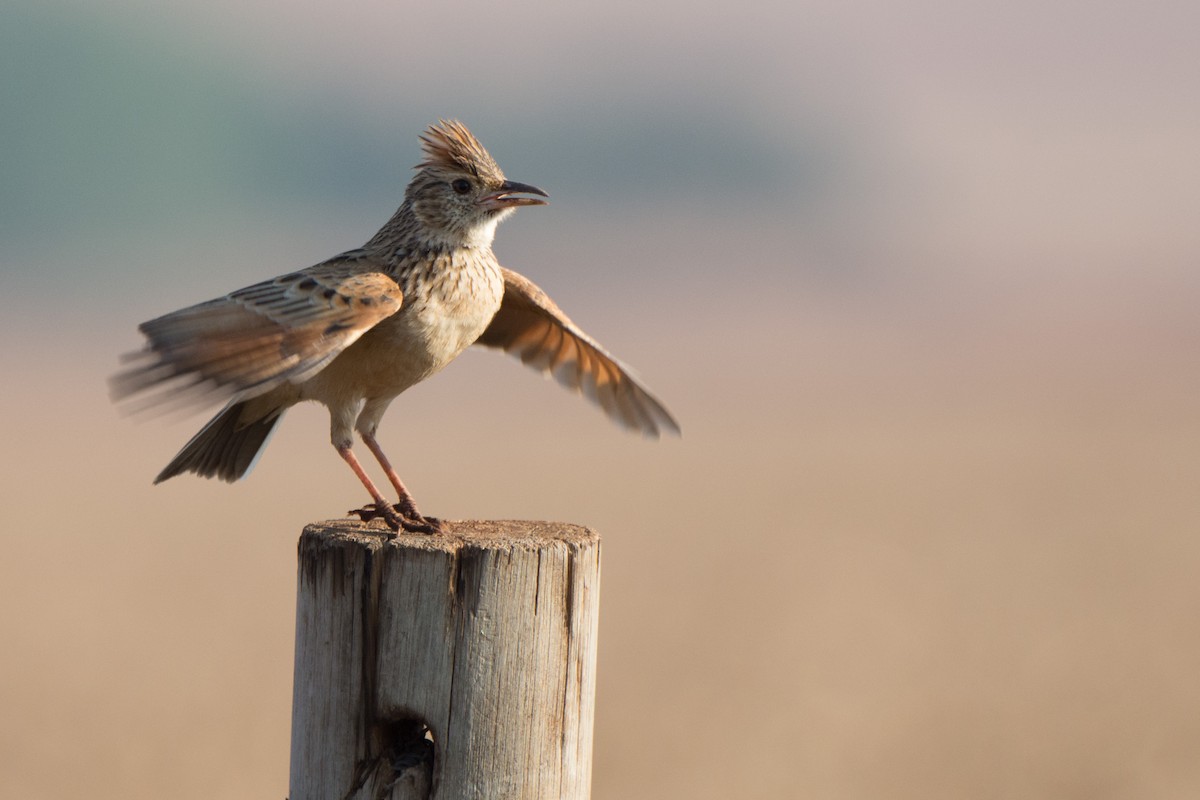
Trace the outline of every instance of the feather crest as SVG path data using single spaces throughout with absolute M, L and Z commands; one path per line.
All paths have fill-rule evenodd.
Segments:
M 425 158 L 416 168 L 446 169 L 468 173 L 478 178 L 500 181 L 504 179 L 501 169 L 483 146 L 463 124 L 456 120 L 440 120 L 437 124 L 430 126 L 420 137 Z

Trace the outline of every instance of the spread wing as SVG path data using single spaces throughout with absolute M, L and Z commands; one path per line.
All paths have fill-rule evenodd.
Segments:
M 651 437 L 657 437 L 665 430 L 679 435 L 679 426 L 659 400 L 640 384 L 628 368 L 609 354 L 570 320 L 542 290 L 526 278 L 508 269 L 503 269 L 505 286 L 502 306 L 476 344 L 505 350 L 541 372 L 552 374 L 559 383 L 570 390 L 582 392 L 601 407 L 609 417 L 622 426 Z
M 214 399 L 211 395 L 249 397 L 265 393 L 285 382 L 299 383 L 313 376 L 369 329 L 401 308 L 402 290 L 389 275 L 365 271 L 349 254 L 315 266 L 241 289 L 224 297 L 177 311 L 138 326 L 148 340 L 145 350 L 124 357 L 129 366 L 111 380 L 115 399 L 146 393 L 139 404 L 144 408 L 171 402 L 193 403 Z

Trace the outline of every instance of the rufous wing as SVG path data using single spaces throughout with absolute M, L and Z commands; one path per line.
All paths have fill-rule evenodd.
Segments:
M 112 392 L 117 399 L 145 393 L 142 405 L 153 406 L 172 401 L 187 403 L 236 396 L 244 398 L 260 395 L 286 382 L 300 383 L 311 377 L 368 330 L 401 308 L 402 292 L 395 280 L 383 273 L 366 271 L 352 259 L 333 259 L 318 265 L 241 289 L 226 296 L 162 316 L 138 326 L 148 340 L 145 350 L 126 356 L 128 367 L 112 379 Z
M 508 269 L 503 269 L 505 289 L 500 309 L 476 343 L 487 347 L 498 348 L 518 357 L 526 364 L 544 373 L 551 374 L 563 387 L 582 393 L 601 407 L 608 416 L 623 427 L 656 438 L 664 431 L 679 434 L 679 426 L 660 401 L 633 376 L 629 368 L 610 355 L 596 342 L 573 323 L 543 291 L 528 279 Z

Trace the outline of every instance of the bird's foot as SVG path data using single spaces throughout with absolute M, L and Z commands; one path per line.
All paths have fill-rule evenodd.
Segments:
M 443 525 L 439 519 L 432 517 L 425 517 L 419 514 L 412 516 L 406 516 L 390 504 L 379 504 L 373 503 L 358 509 L 353 509 L 347 513 L 356 515 L 364 522 L 368 522 L 374 519 L 382 519 L 391 530 L 398 533 L 401 529 L 413 533 L 435 534 L 443 532 Z
M 429 535 L 439 534 L 444 532 L 444 525 L 440 519 L 433 517 L 423 517 L 417 519 L 403 518 L 402 525 L 406 531 L 414 533 L 423 533 Z

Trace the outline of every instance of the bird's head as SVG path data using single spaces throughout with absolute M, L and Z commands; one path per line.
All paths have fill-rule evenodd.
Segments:
M 507 180 L 496 162 L 464 125 L 456 121 L 441 121 L 427 129 L 420 138 L 425 155 L 406 191 L 406 196 L 416 216 L 429 233 L 451 244 L 459 246 L 490 245 L 497 223 L 519 206 L 545 204 L 546 193 L 536 187 Z

